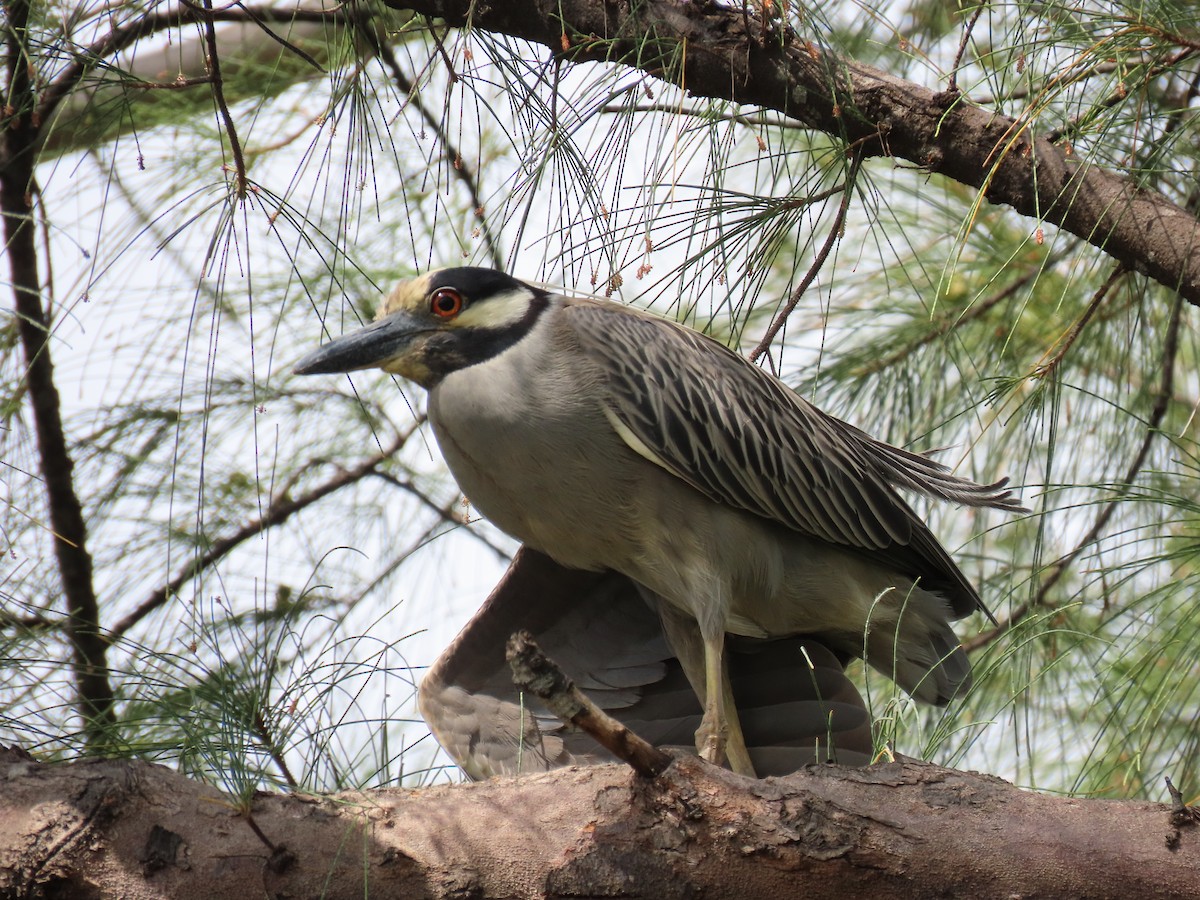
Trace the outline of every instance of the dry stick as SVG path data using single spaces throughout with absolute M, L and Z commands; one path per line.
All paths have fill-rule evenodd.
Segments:
M 976 9 L 963 31 L 959 46 L 951 67 L 951 72 L 947 89 L 948 93 L 957 94 L 959 90 L 957 84 L 957 76 L 968 44 L 974 28 L 987 4 L 985 0 Z
M 528 631 L 520 631 L 510 636 L 505 655 L 513 672 L 513 679 L 517 687 L 535 695 L 561 720 L 584 731 L 618 758 L 629 764 L 639 775 L 649 778 L 657 776 L 671 764 L 672 757 L 649 743 L 603 711 L 579 690 L 557 665 L 543 654 Z
M 1173 823 L 1177 825 L 1190 824 L 1200 824 L 1200 808 L 1190 806 L 1185 803 L 1182 793 L 1174 784 L 1169 776 L 1165 776 L 1165 782 L 1173 805 L 1172 815 Z

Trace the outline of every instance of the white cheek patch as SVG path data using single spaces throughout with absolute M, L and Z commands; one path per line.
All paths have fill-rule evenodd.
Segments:
M 529 311 L 532 297 L 527 290 L 515 289 L 504 293 L 494 295 L 471 305 L 456 318 L 454 327 L 495 329 L 500 330 L 520 322 Z

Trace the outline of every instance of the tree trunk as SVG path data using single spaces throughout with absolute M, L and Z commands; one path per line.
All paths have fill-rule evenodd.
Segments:
M 748 780 L 686 756 L 652 780 L 617 765 L 567 769 L 540 775 L 414 790 L 384 789 L 317 797 L 258 794 L 245 805 L 165 768 L 137 761 L 106 760 L 49 765 L 12 750 L 0 751 L 0 894 L 6 897 L 248 897 L 452 897 L 786 897 L 913 896 L 1195 897 L 1200 883 L 1200 833 L 1189 813 L 1146 802 L 1063 799 L 1022 791 L 996 778 L 907 761 L 862 768 L 815 766 L 783 779 Z

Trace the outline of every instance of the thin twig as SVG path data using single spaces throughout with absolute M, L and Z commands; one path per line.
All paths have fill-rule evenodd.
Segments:
M 248 190 L 248 178 L 245 160 L 238 134 L 224 94 L 224 84 L 220 67 L 220 58 L 214 22 L 210 14 L 203 17 L 202 25 L 208 49 L 207 58 L 212 93 L 220 115 L 234 161 L 235 179 L 235 195 L 240 200 L 245 200 Z M 209 13 L 213 11 L 212 0 L 203 0 L 205 10 Z
M 1144 464 L 1173 397 L 1175 368 L 1178 352 L 1183 300 L 1176 294 L 1171 311 L 1165 338 L 1161 378 L 1155 401 L 1148 418 L 1146 432 L 1137 454 L 1127 471 L 1119 492 L 1103 509 L 1089 531 L 1070 553 L 1055 562 L 1049 575 L 1043 579 L 1034 598 L 1017 606 L 1005 622 L 964 642 L 963 646 L 969 652 L 987 645 L 1011 629 L 1035 608 L 1044 606 L 1049 592 L 1062 578 L 1070 564 L 1092 543 L 1097 540 L 1116 510 L 1117 504 L 1131 486 L 1134 479 Z M 1200 73 L 1196 74 L 1189 87 L 1186 100 L 1172 116 L 1156 143 L 1145 156 L 1150 159 L 1184 120 L 1184 112 L 1191 109 L 1191 103 L 1200 93 Z M 1200 201 L 1200 193 L 1193 193 L 1188 202 L 1188 210 L 1194 210 Z
M 845 179 L 843 196 L 833 223 L 824 243 L 801 282 L 793 292 L 787 303 L 774 319 L 757 346 L 748 357 L 752 363 L 766 352 L 798 304 L 802 296 L 820 271 L 833 248 L 840 239 L 862 159 L 862 153 L 855 149 L 852 153 L 849 169 Z
M 282 751 L 278 746 L 260 708 L 255 714 L 254 731 L 255 735 L 273 760 L 283 776 L 287 785 L 294 789 L 299 788 L 299 783 L 290 770 Z
M 425 19 L 428 26 L 428 30 L 436 46 L 446 65 L 448 72 L 448 79 L 450 84 L 455 84 L 459 79 L 452 62 L 443 44 L 442 40 L 438 35 L 435 29 L 435 23 L 433 17 L 426 15 Z M 450 30 L 448 27 L 447 32 L 448 35 Z
M 172 28 L 195 23 L 204 17 L 211 22 L 275 22 L 283 24 L 294 22 L 326 22 L 342 18 L 342 13 L 337 10 L 309 10 L 292 7 L 251 7 L 242 5 L 240 9 L 215 11 L 207 15 L 182 6 L 167 13 L 155 13 L 138 17 L 130 24 L 117 27 L 75 55 L 76 61 L 67 67 L 42 91 L 35 118 L 43 128 L 47 126 L 60 103 L 81 84 L 98 63 L 111 57 L 142 39 Z
M 867 375 L 882 371 L 899 362 L 919 349 L 967 323 L 977 320 L 999 304 L 1010 298 L 1033 280 L 1046 269 L 1052 267 L 1067 255 L 1066 250 L 1034 266 L 1011 283 L 987 298 L 972 304 L 958 316 L 944 316 L 941 322 L 934 323 L 933 327 L 905 345 L 882 357 L 878 357 L 857 370 L 860 374 Z
M 443 523 L 457 527 L 467 524 L 461 517 L 456 517 L 452 511 L 457 502 L 447 507 L 441 506 L 409 479 L 403 479 L 384 471 L 376 470 L 369 474 L 412 495 L 428 510 L 436 514 Z M 472 535 L 495 554 L 502 561 L 510 561 L 511 554 L 494 544 L 478 531 L 470 530 Z
M 51 619 L 41 615 L 29 615 L 21 616 L 0 609 L 0 630 L 29 631 L 46 631 L 63 628 L 63 623 L 61 619 Z
M 959 46 L 952 64 L 947 89 L 948 93 L 957 94 L 959 90 L 957 84 L 957 75 L 973 30 L 987 4 L 987 0 L 983 0 L 977 7 L 963 31 Z
M 1065 87 L 1098 75 L 1110 74 L 1125 66 L 1126 60 L 1119 63 L 1115 62 L 1098 64 L 1070 77 L 1066 74 L 1058 75 L 1039 87 L 1030 85 L 1016 88 L 1002 95 L 970 96 L 971 102 L 979 106 L 990 106 L 999 103 L 1009 103 L 1036 95 L 1041 96 L 1055 87 Z
M 148 91 L 165 90 L 180 90 L 212 83 L 212 79 L 210 75 L 191 77 L 181 77 L 169 82 L 145 81 L 128 81 L 122 84 L 123 89 Z
M 1191 120 L 1192 107 L 1200 92 L 1200 71 L 1196 71 L 1177 105 L 1157 138 L 1147 147 L 1142 148 L 1132 169 L 1138 170 L 1151 168 L 1151 163 L 1161 150 L 1165 148 L 1174 133 L 1186 122 Z M 1197 197 L 1194 191 L 1187 200 L 1186 208 L 1194 213 L 1197 208 Z M 1169 166 L 1167 172 L 1172 170 Z
M 504 259 L 497 240 L 487 222 L 485 205 L 479 187 L 477 174 L 468 165 L 438 119 L 430 113 L 422 102 L 413 82 L 405 75 L 389 45 L 383 43 L 367 25 L 360 24 L 360 33 L 371 43 L 373 51 L 391 72 L 391 76 L 401 93 L 409 98 L 409 102 L 415 106 L 424 122 L 434 133 L 436 139 L 444 149 L 444 157 L 450 161 L 450 171 L 464 184 L 471 198 L 479 228 L 492 264 L 497 269 L 504 269 Z
M 1086 116 L 1073 116 L 1061 127 L 1047 132 L 1046 139 L 1053 143 L 1058 143 L 1073 134 L 1085 119 L 1094 115 L 1097 111 L 1116 107 L 1127 99 L 1132 92 L 1121 82 L 1107 97 L 1091 106 L 1087 111 Z M 1169 71 L 1196 54 L 1197 49 L 1187 49 L 1178 53 L 1167 62 L 1159 65 L 1148 67 L 1141 81 L 1143 86 L 1152 82 L 1165 72 Z
M 1108 61 L 1091 66 L 1078 72 L 1066 72 L 1054 77 L 1039 87 L 1021 87 L 1001 96 L 989 95 L 971 98 L 973 103 L 980 106 L 990 106 L 1002 101 L 1006 103 L 1027 98 L 1034 95 L 1044 96 L 1055 90 L 1060 90 L 1099 75 L 1106 75 L 1148 62 L 1148 57 L 1137 58 L 1132 56 L 1123 58 L 1119 61 Z M 1186 48 L 1170 56 L 1158 64 L 1147 68 L 1143 83 L 1148 83 L 1166 71 L 1174 68 L 1196 54 L 1196 49 Z M 1124 95 L 1119 90 L 1110 96 L 1107 101 L 1123 99 Z
M 296 863 L 296 856 L 282 843 L 276 844 L 269 839 L 255 821 L 251 812 L 246 811 L 243 817 L 253 832 L 272 853 L 267 861 L 267 866 L 274 874 L 280 874 L 291 868 Z
M 268 23 L 258 17 L 254 10 L 239 2 L 235 5 L 244 12 L 247 16 L 266 36 L 306 62 L 323 75 L 326 71 L 313 56 L 268 27 Z
M 988 645 L 1017 625 L 1034 609 L 1047 607 L 1046 598 L 1066 573 L 1070 565 L 1090 546 L 1100 538 L 1123 498 L 1144 466 L 1154 442 L 1159 435 L 1161 424 L 1170 405 L 1174 390 L 1175 369 L 1179 350 L 1179 339 L 1184 301 L 1177 293 L 1173 302 L 1165 338 L 1161 377 L 1154 404 L 1149 415 L 1143 439 L 1138 451 L 1118 485 L 1117 495 L 1106 503 L 1087 532 L 1071 551 L 1061 557 L 1050 567 L 1049 572 L 1042 580 L 1034 597 L 1018 605 L 1005 620 L 998 625 L 963 642 L 964 649 L 970 652 Z
M 1094 294 L 1083 314 L 1074 322 L 1066 334 L 1056 345 L 1056 350 L 1047 361 L 1040 363 L 1035 369 L 1032 377 L 1042 380 L 1052 377 L 1054 373 L 1118 280 L 1129 272 L 1123 264 L 1117 264 L 1106 280 Z
M 755 118 L 744 113 L 723 112 L 714 114 L 707 109 L 700 109 L 662 103 L 640 103 L 632 106 L 610 104 L 600 107 L 599 113 L 610 115 L 627 115 L 631 113 L 662 113 L 680 117 L 695 117 L 714 122 L 729 122 L 742 125 L 748 129 L 755 130 L 763 128 L 805 130 L 805 126 L 798 122 L 780 118 Z

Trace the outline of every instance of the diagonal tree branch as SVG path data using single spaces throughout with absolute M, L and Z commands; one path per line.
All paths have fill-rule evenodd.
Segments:
M 517 0 L 483 4 L 467 0 L 385 0 L 389 6 L 435 16 L 454 26 L 483 29 L 542 44 L 571 61 L 623 62 L 685 89 L 691 94 L 778 110 L 809 127 L 861 146 L 864 155 L 900 158 L 980 190 L 987 201 L 1059 226 L 1099 248 L 1130 269 L 1144 273 L 1200 305 L 1200 222 L 1162 194 L 1073 155 L 1070 149 L 1038 136 L 1031 121 L 1003 116 L 976 106 L 956 91 L 937 92 L 832 53 L 788 30 L 761 40 L 768 26 L 745 14 L 742 4 L 720 4 L 712 0 L 643 0 L 637 3 L 614 3 L 603 0 Z
M 339 489 L 362 480 L 375 472 L 376 468 L 401 449 L 414 431 L 414 429 L 397 435 L 390 444 L 358 464 L 298 497 L 276 499 L 262 517 L 248 522 L 234 532 L 212 542 L 204 553 L 195 558 L 185 566 L 168 582 L 155 590 L 141 603 L 113 627 L 107 636 L 109 642 L 114 643 L 150 613 L 162 606 L 189 580 L 227 555 L 238 546 L 267 529 L 282 523 L 292 516 Z
M 1183 306 L 1182 300 L 1175 298 L 1165 336 L 1160 381 L 1138 450 L 1122 478 L 1117 484 L 1114 496 L 1104 504 L 1090 528 L 1071 550 L 1047 567 L 1033 597 L 1014 608 L 1004 622 L 963 642 L 964 650 L 972 652 L 986 646 L 1012 629 L 1035 609 L 1053 609 L 1056 605 L 1047 600 L 1057 584 L 1070 570 L 1072 564 L 1104 535 L 1109 523 L 1120 507 L 1123 498 L 1133 486 L 1146 463 L 1153 445 L 1161 436 L 1161 426 L 1172 402 L 1179 353 Z M 1112 279 L 1104 288 L 1105 294 Z M 1121 274 L 1119 269 L 1114 276 Z
M 347 791 L 328 797 L 258 792 L 241 800 L 149 762 L 115 760 L 47 766 L 15 750 L 0 750 L 0 813 L 7 828 L 0 835 L 0 895 L 24 898 L 49 885 L 61 896 L 241 897 L 250 885 L 267 884 L 272 896 L 318 896 L 332 900 L 374 898 L 653 897 L 769 897 L 778 900 L 842 900 L 847 897 L 942 897 L 1195 898 L 1200 869 L 1196 812 L 1186 805 L 1055 797 L 1017 788 L 996 778 L 907 760 L 869 767 L 811 766 L 787 777 L 754 782 L 683 755 L 655 779 L 642 778 L 623 766 L 569 767 L 545 774 L 409 790 Z M 300 864 L 271 867 L 284 844 Z

